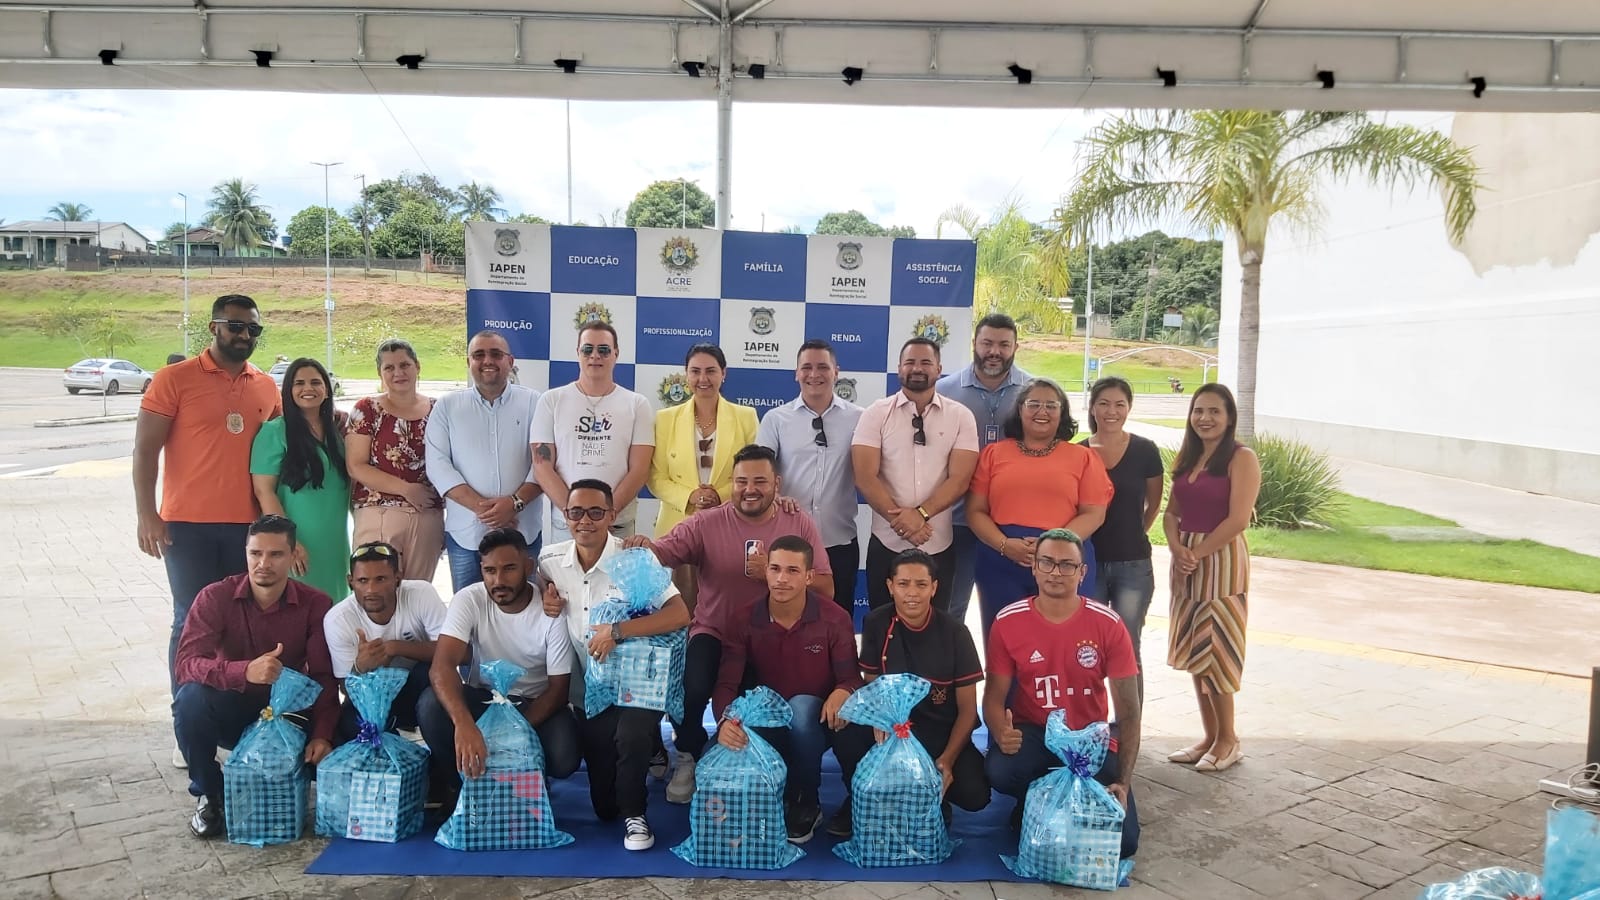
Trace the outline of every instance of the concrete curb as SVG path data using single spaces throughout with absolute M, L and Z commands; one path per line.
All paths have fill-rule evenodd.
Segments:
M 56 428 L 95 424 L 135 421 L 138 417 L 136 413 L 99 416 L 36 420 L 32 426 L 37 428 Z

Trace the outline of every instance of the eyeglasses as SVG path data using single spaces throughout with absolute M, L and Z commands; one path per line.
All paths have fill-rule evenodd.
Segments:
M 926 433 L 924 429 L 924 418 L 920 415 L 914 415 L 912 418 L 912 423 L 914 430 L 913 443 L 918 446 L 926 446 L 927 442 Z
M 698 448 L 701 455 L 699 457 L 699 467 L 709 470 L 713 464 L 713 459 L 709 454 L 714 441 L 714 437 L 703 438 L 698 440 Z
M 1035 565 L 1039 572 L 1046 574 L 1057 572 L 1070 576 L 1086 566 L 1081 563 L 1063 560 L 1058 561 L 1043 557 L 1035 556 Z
M 588 357 L 594 355 L 604 358 L 610 357 L 613 351 L 613 347 L 608 344 L 584 344 L 579 347 L 579 353 L 584 357 Z
M 1057 401 L 1026 400 L 1021 404 L 1023 409 L 1029 412 L 1037 412 L 1041 410 L 1049 412 L 1058 412 L 1061 408 L 1061 403 Z
M 819 447 L 826 448 L 829 446 L 826 434 L 824 430 L 824 422 L 821 416 L 817 416 L 810 422 L 814 431 L 814 444 Z
M 478 361 L 492 360 L 497 361 L 508 358 L 512 355 L 498 349 L 482 349 L 471 353 L 470 355 L 473 360 Z
M 576 522 L 581 521 L 586 516 L 591 520 L 597 522 L 601 520 L 611 511 L 607 508 L 601 507 L 578 507 L 574 506 L 563 511 L 569 521 Z
M 232 334 L 236 335 L 247 332 L 251 338 L 258 337 L 264 332 L 264 327 L 258 323 L 244 322 L 235 320 L 219 319 L 213 319 L 211 323 L 222 325 Z
M 400 551 L 392 545 L 385 542 L 369 542 L 356 547 L 350 558 L 351 562 L 369 560 L 375 557 L 387 559 L 400 557 Z

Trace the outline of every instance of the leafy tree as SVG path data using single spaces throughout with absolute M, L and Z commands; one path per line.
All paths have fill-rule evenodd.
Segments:
M 63 222 L 87 221 L 93 214 L 93 209 L 87 205 L 69 202 L 60 202 L 51 207 L 45 216 L 47 220 Z
M 886 227 L 873 222 L 856 209 L 845 212 L 830 212 L 820 218 L 813 230 L 814 234 L 878 237 L 882 236 L 911 238 L 915 238 L 915 230 L 910 226 L 898 226 Z
M 506 221 L 511 223 L 532 224 L 556 224 L 549 220 L 534 214 L 524 213 L 509 217 Z
M 459 200 L 458 210 L 465 221 L 495 221 L 498 216 L 504 216 L 507 211 L 498 205 L 502 198 L 499 191 L 491 185 L 480 185 L 475 181 L 458 187 Z
M 91 351 L 107 357 L 117 357 L 116 349 L 119 345 L 125 347 L 136 342 L 136 336 L 126 323 L 125 317 L 106 310 L 93 319 L 88 325 L 87 344 Z
M 360 257 L 363 251 L 361 237 L 350 221 L 330 208 L 314 206 L 302 210 L 291 219 L 284 232 L 290 239 L 291 251 L 298 257 L 320 257 L 324 255 L 324 213 L 332 214 L 327 223 L 332 256 L 341 257 Z
M 804 234 L 805 232 L 801 226 L 797 225 L 789 225 L 778 229 L 776 233 L 785 234 Z
M 462 223 L 449 219 L 435 204 L 422 200 L 408 200 L 372 234 L 373 251 L 380 256 L 392 258 L 406 258 L 418 256 L 424 248 L 431 249 L 438 256 L 460 257 L 464 255 L 464 229 Z
M 1188 346 L 1205 347 L 1214 347 L 1217 343 L 1220 315 L 1219 311 L 1204 305 L 1197 304 L 1182 308 L 1183 323 L 1176 331 L 1175 339 L 1177 343 Z
M 943 237 L 946 226 L 956 229 L 977 243 L 974 314 L 979 317 L 994 312 L 1003 312 L 1039 331 L 1062 332 L 1066 325 L 1066 317 L 1054 300 L 1067 295 L 1068 280 L 1063 248 L 1039 238 L 1036 227 L 1021 214 L 1016 201 L 1007 201 L 985 222 L 975 212 L 965 206 L 956 206 L 942 213 L 936 226 L 936 237 Z
M 260 205 L 258 187 L 239 178 L 233 178 L 219 183 L 213 187 L 205 224 L 221 233 L 222 248 L 237 251 L 246 248 L 252 248 L 269 241 L 276 236 L 276 228 L 265 206 Z
M 170 240 L 171 239 L 181 238 L 186 231 L 188 227 L 184 222 L 173 222 L 163 231 L 163 237 Z
M 1392 187 L 1428 184 L 1442 191 L 1446 232 L 1453 241 L 1462 240 L 1475 215 L 1479 173 L 1470 151 L 1443 134 L 1423 128 L 1374 122 L 1366 112 L 1227 110 L 1137 111 L 1105 122 L 1085 136 L 1085 165 L 1076 186 L 1053 215 L 1053 226 L 1068 240 L 1080 244 L 1093 235 L 1165 218 L 1179 217 L 1191 228 L 1214 233 L 1226 230 L 1235 239 L 1242 271 L 1236 394 L 1239 407 L 1238 437 L 1247 441 L 1253 438 L 1257 351 L 1259 342 L 1261 265 L 1271 224 L 1280 219 L 1307 231 L 1323 216 L 1317 189 L 1323 181 L 1345 182 L 1357 176 L 1370 183 Z
M 402 172 L 401 176 L 372 183 L 365 188 L 363 196 L 367 203 L 372 228 L 376 229 L 399 211 L 406 201 L 416 201 L 434 206 L 442 217 L 448 217 L 459 208 L 462 199 L 457 192 L 445 186 L 430 174 L 417 174 Z M 359 222 L 362 216 L 350 215 L 351 220 Z
M 700 228 L 713 226 L 715 222 L 715 202 L 695 182 L 672 180 L 654 182 L 636 195 L 628 207 L 623 221 L 627 227 L 656 227 L 667 228 L 690 227 Z

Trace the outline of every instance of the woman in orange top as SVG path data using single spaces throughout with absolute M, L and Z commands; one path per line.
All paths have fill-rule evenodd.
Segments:
M 1093 555 L 1088 538 L 1102 524 L 1114 490 L 1103 463 L 1092 449 L 1070 442 L 1077 432 L 1064 391 L 1052 381 L 1036 378 L 1025 385 L 1003 427 L 1004 439 L 983 449 L 967 498 L 967 520 L 977 539 L 975 573 L 985 642 L 993 619 L 1006 605 L 1038 593 L 1032 570 L 1035 538 L 1047 529 L 1066 527 L 1084 540 L 1084 566 L 1087 572 L 1080 593 L 1092 595 Z

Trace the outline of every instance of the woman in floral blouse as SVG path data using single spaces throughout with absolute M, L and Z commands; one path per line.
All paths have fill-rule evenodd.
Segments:
M 346 459 L 354 496 L 354 543 L 358 545 L 373 541 L 386 541 L 401 550 L 401 578 L 432 581 L 443 547 L 443 502 L 428 480 L 425 471 L 425 431 L 433 400 L 416 392 L 420 366 L 414 348 L 405 340 L 389 339 L 378 346 L 377 365 L 383 389 L 379 395 L 358 400 L 349 418 L 346 434 Z

